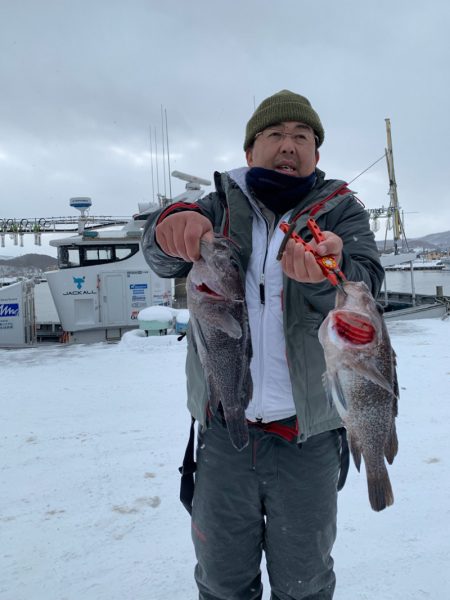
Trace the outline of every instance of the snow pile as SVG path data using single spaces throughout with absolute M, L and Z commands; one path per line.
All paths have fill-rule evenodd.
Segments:
M 149 353 L 157 353 L 166 352 L 166 348 L 170 352 L 172 347 L 182 344 L 183 346 L 186 344 L 186 340 L 182 341 L 178 341 L 177 336 L 173 335 L 169 335 L 153 336 L 150 341 L 144 330 L 137 329 L 124 333 L 118 346 L 118 351 L 123 352 L 140 350 Z
M 176 322 L 182 324 L 187 324 L 189 321 L 190 315 L 189 310 L 185 309 L 178 309 L 176 313 Z
M 150 306 L 139 311 L 138 318 L 139 321 L 160 321 L 158 322 L 172 321 L 174 315 L 174 311 L 172 308 L 165 306 Z

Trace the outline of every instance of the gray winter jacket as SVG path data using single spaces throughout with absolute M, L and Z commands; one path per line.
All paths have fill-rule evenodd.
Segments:
M 303 284 L 283 276 L 284 307 L 283 320 L 287 357 L 294 401 L 299 427 L 299 441 L 305 441 L 309 436 L 340 427 L 342 423 L 335 409 L 326 398 L 322 382 L 325 365 L 323 351 L 317 336 L 318 329 L 327 314 L 334 306 L 335 290 L 327 280 L 318 284 Z M 305 222 L 312 215 L 322 230 L 332 231 L 343 239 L 343 260 L 341 266 L 347 278 L 354 281 L 365 281 L 374 295 L 378 294 L 384 276 L 373 235 L 369 228 L 368 215 L 343 181 L 325 179 L 325 174 L 317 168 L 317 182 L 311 191 L 292 212 L 291 220 L 296 220 L 296 231 L 306 240 L 311 238 Z M 170 278 L 187 276 L 192 264 L 164 254 L 155 242 L 155 228 L 158 222 L 166 216 L 180 210 L 196 210 L 211 220 L 215 232 L 225 233 L 238 244 L 242 271 L 246 271 L 252 249 L 252 220 L 255 214 L 243 178 L 234 177 L 232 173 L 215 174 L 216 191 L 192 204 L 179 203 L 150 215 L 144 233 L 142 242 L 144 255 L 151 268 L 160 276 Z M 199 358 L 192 344 L 188 344 L 186 371 L 187 375 L 188 407 L 192 415 L 200 424 L 205 425 L 208 399 L 206 385 Z

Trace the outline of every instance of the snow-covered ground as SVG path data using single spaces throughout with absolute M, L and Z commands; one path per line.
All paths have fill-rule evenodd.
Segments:
M 179 467 L 187 439 L 190 421 L 185 405 L 184 358 L 187 344 L 173 336 L 143 338 L 131 332 L 117 345 L 44 346 L 37 349 L 0 351 L 0 600 L 193 600 L 197 596 L 192 574 L 195 560 L 190 540 L 189 517 L 178 500 Z M 358 474 L 352 464 L 346 486 L 339 496 L 338 540 L 333 551 L 338 581 L 335 600 L 444 600 L 450 597 L 450 321 L 426 320 L 390 324 L 391 338 L 398 355 L 401 392 L 398 426 L 400 451 L 390 470 L 396 504 L 378 514 L 369 507 L 364 473 Z M 270 596 L 266 585 L 265 600 Z

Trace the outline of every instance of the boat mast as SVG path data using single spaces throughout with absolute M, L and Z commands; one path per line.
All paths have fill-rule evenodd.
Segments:
M 394 254 L 399 254 L 398 242 L 400 241 L 403 230 L 399 207 L 397 191 L 397 186 L 395 176 L 393 154 L 390 119 L 386 117 L 387 147 L 385 151 L 389 180 L 389 194 L 390 198 L 389 217 L 392 217 L 394 250 Z
M 388 219 L 392 217 L 393 232 L 394 252 L 395 256 L 399 254 L 398 244 L 404 231 L 402 220 L 400 214 L 397 192 L 397 187 L 394 168 L 390 118 L 386 118 L 387 145 L 387 149 L 385 150 L 386 156 L 389 180 L 389 185 L 390 205 L 388 213 Z M 413 261 L 410 262 L 411 285 L 412 306 L 415 306 L 416 302 Z
M 165 115 L 165 119 L 166 141 L 167 155 L 168 171 L 169 193 L 169 198 L 172 199 L 171 178 L 170 180 L 171 174 L 170 162 L 169 141 L 168 133 L 167 116 L 167 111 L 168 110 L 164 109 Z

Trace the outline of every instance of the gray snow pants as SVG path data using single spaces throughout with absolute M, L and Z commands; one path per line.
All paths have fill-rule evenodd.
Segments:
M 250 441 L 248 446 L 239 453 L 231 444 L 227 430 L 220 416 L 212 418 L 209 428 L 198 434 L 197 467 L 192 517 L 192 534 L 197 560 L 195 577 L 199 592 L 199 600 L 262 600 L 262 589 L 260 565 L 264 550 L 266 559 L 273 600 L 332 600 L 335 582 L 331 552 L 336 536 L 337 488 L 340 460 L 340 437 L 337 429 L 311 437 L 301 445 L 250 425 Z M 294 420 L 286 420 L 281 423 L 293 424 Z

